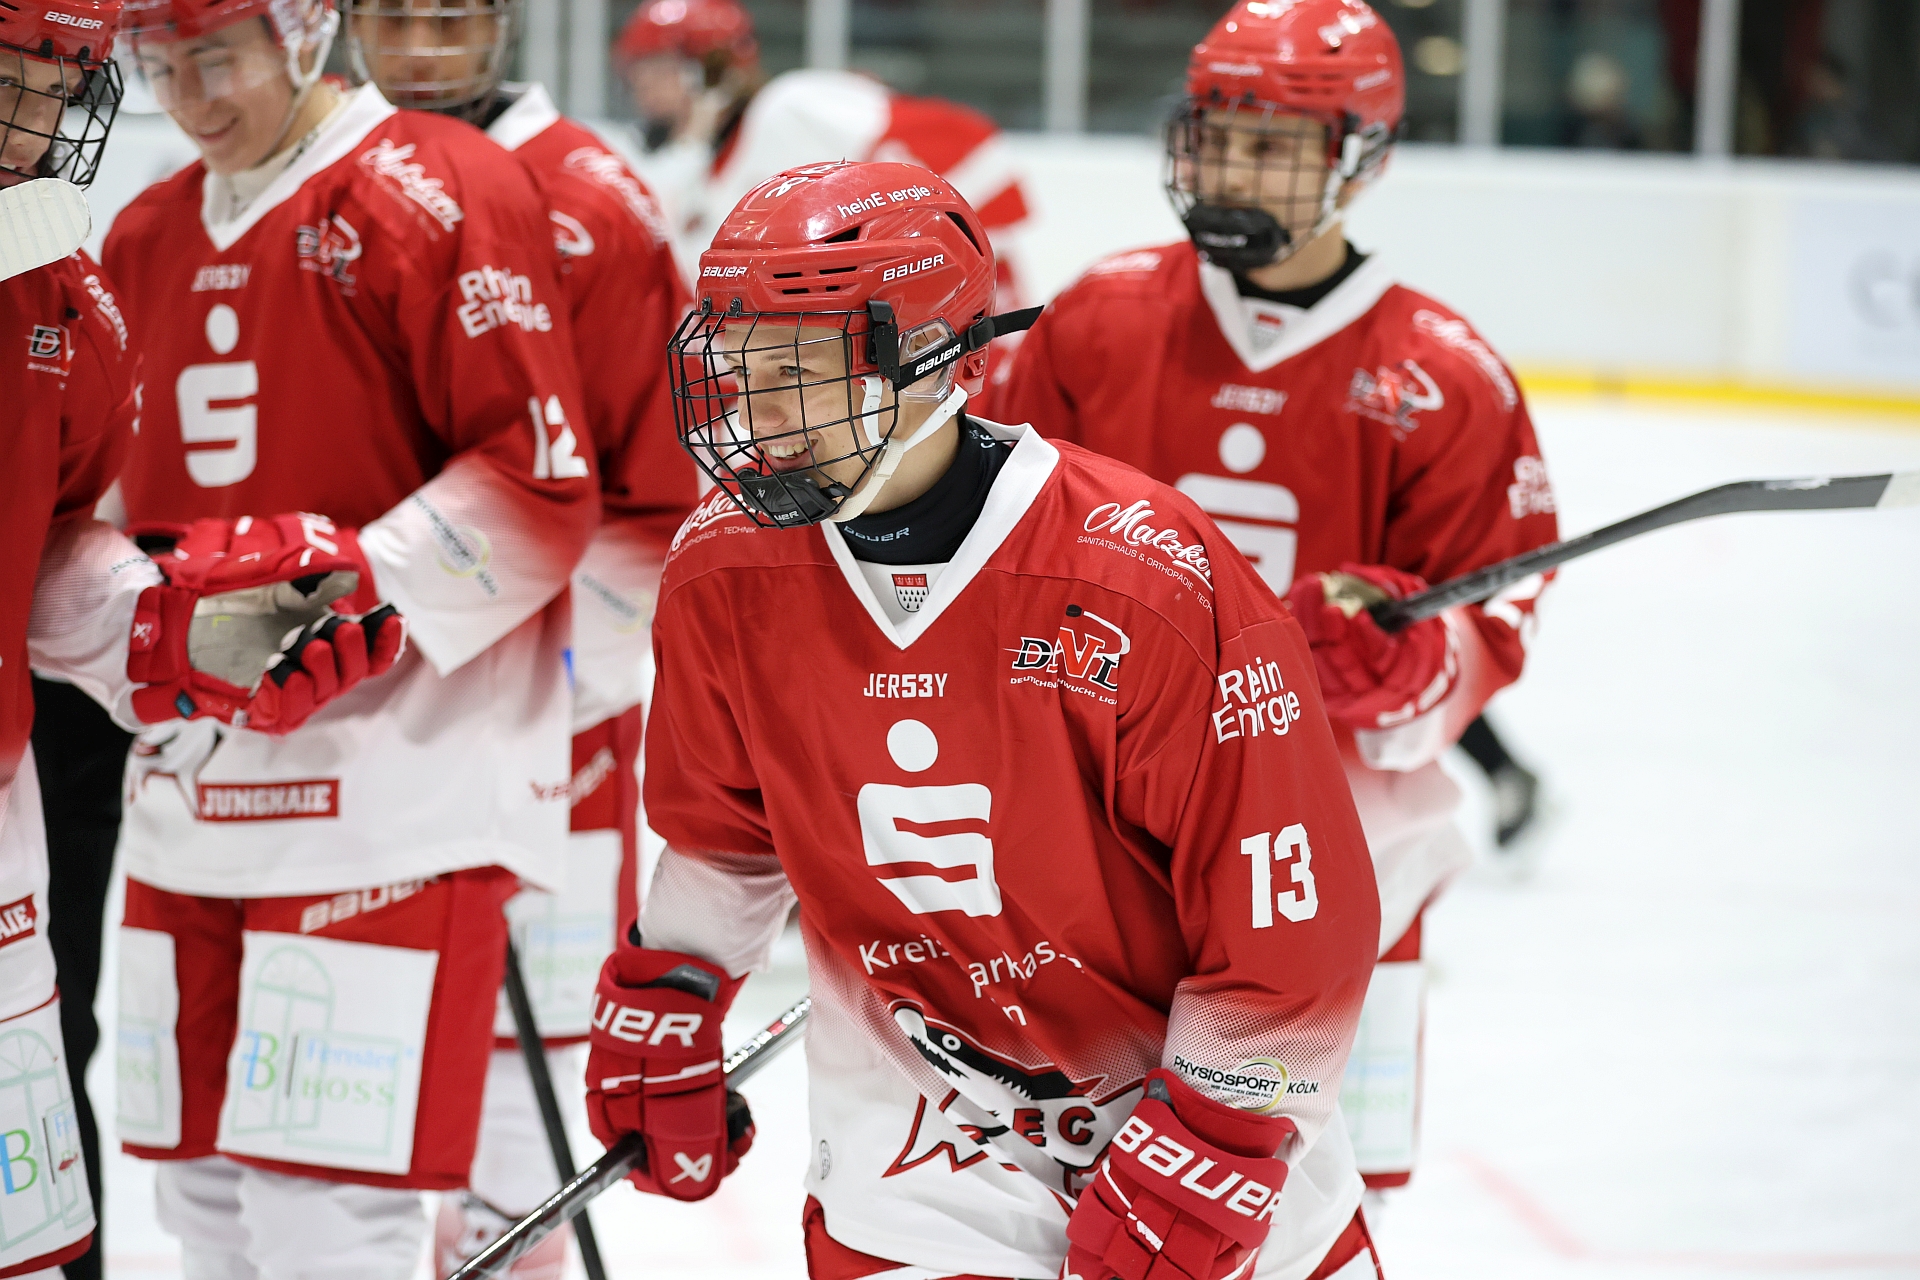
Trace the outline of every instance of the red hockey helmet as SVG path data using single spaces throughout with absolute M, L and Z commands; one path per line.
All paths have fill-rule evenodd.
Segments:
M 960 410 L 967 393 L 955 380 L 978 382 L 985 372 L 987 344 L 997 335 L 1027 328 L 1040 309 L 993 316 L 995 258 L 978 215 L 950 184 L 929 170 L 909 164 L 836 162 L 791 169 L 755 187 L 725 219 L 699 263 L 696 305 L 672 343 L 676 420 L 683 446 L 755 521 L 770 528 L 851 519 L 870 503 L 904 455 Z M 894 439 L 901 397 L 937 405 L 908 439 Z M 796 372 L 769 376 L 765 369 L 774 362 Z M 780 403 L 755 422 L 756 401 L 770 405 Z
M 1195 48 L 1189 62 L 1186 99 L 1168 127 L 1166 187 L 1198 247 L 1209 259 L 1235 270 L 1249 270 L 1279 260 L 1326 228 L 1359 185 L 1379 175 L 1404 117 L 1405 78 L 1399 45 L 1390 28 L 1363 0 L 1239 0 Z M 1291 140 L 1324 144 L 1324 170 L 1302 168 L 1294 158 L 1261 159 Z M 1235 131 L 1267 140 L 1259 145 L 1236 147 L 1230 137 Z M 1301 134 L 1301 125 L 1321 126 L 1320 137 Z
M 275 75 L 286 74 L 295 90 L 295 108 L 320 78 L 340 20 L 330 0 L 126 0 L 120 28 L 134 55 L 135 65 L 165 110 L 184 100 L 222 97 L 263 82 Z M 262 20 L 280 55 L 272 58 L 213 57 L 193 60 L 192 76 L 183 78 L 167 58 L 153 56 L 155 46 L 186 40 L 202 40 L 250 19 Z
M 109 58 L 121 8 L 120 0 L 41 0 L 28 6 L 0 2 L 0 187 L 43 177 L 58 177 L 85 187 L 93 179 L 122 96 L 122 80 Z
M 758 47 L 750 16 L 736 0 L 651 0 L 635 11 L 622 29 L 615 43 L 615 54 L 629 60 L 665 54 L 687 57 L 710 67 L 717 61 L 723 65 L 747 66 L 758 62 Z

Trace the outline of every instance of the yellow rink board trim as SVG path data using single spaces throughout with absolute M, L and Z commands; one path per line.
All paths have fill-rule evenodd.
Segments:
M 1515 371 L 1529 397 L 1571 396 L 1610 397 L 1737 407 L 1810 410 L 1900 418 L 1920 428 L 1920 392 L 1847 390 L 1709 378 L 1689 378 L 1679 375 L 1587 370 L 1521 365 Z

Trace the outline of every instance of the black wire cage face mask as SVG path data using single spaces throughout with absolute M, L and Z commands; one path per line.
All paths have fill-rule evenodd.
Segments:
M 1326 124 L 1270 104 L 1189 101 L 1169 120 L 1166 130 L 1164 188 L 1198 249 L 1213 263 L 1239 273 L 1283 260 L 1318 233 L 1334 213 L 1342 178 L 1330 159 Z
M 30 54 L 16 47 L 0 45 L 0 188 L 37 178 L 58 178 L 85 188 L 97 176 L 104 147 L 123 96 L 123 82 L 116 63 L 88 58 Z M 11 167 L 37 149 L 40 159 L 30 167 L 16 169 Z
M 377 80 L 382 94 L 398 106 L 451 114 L 477 122 L 485 116 L 509 70 L 523 25 L 523 0 L 345 0 L 347 42 L 355 76 L 362 83 Z M 376 70 L 396 63 L 403 68 L 402 78 L 376 76 Z M 418 42 L 422 33 L 431 33 L 427 43 Z
M 898 422 L 898 402 L 883 395 L 888 381 L 878 373 L 847 372 L 874 367 L 867 313 L 848 311 L 792 315 L 694 312 L 683 322 L 669 347 L 676 425 L 681 442 L 707 474 L 761 527 L 788 528 L 820 523 L 838 512 L 871 474 Z M 816 437 L 844 426 L 847 447 L 838 453 L 822 453 Z M 838 481 L 823 469 L 832 466 L 843 473 Z M 813 373 L 824 366 L 837 372 Z

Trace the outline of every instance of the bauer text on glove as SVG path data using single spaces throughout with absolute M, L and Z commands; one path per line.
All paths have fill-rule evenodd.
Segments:
M 628 1177 L 641 1190 L 683 1200 L 700 1200 L 711 1194 L 752 1145 L 754 1130 L 744 1099 L 726 1090 L 720 1025 L 741 982 L 711 963 L 686 954 L 622 945 L 605 962 L 594 1000 L 587 1085 L 587 1108 L 592 1132 L 608 1147 L 630 1132 L 645 1138 L 645 1159 Z

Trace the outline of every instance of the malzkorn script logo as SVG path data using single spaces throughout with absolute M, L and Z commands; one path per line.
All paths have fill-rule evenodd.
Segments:
M 1203 543 L 1183 541 L 1175 529 L 1158 525 L 1156 513 L 1145 498 L 1123 507 L 1118 503 L 1101 504 L 1090 512 L 1083 526 L 1088 533 L 1113 535 L 1128 547 L 1155 551 L 1175 569 L 1192 573 L 1211 588 L 1210 563 Z
M 464 219 L 464 212 L 454 198 L 445 192 L 443 179 L 427 176 L 424 166 L 413 161 L 416 144 L 397 145 L 387 138 L 383 138 L 360 157 L 360 164 L 396 183 L 403 196 L 431 215 L 445 231 L 452 231 L 455 225 Z

